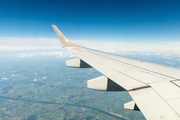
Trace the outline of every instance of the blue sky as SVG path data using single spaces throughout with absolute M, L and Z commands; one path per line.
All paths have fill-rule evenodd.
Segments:
M 113 0 L 109 1 L 103 0 L 59 0 L 55 1 L 51 0 L 0 0 L 0 37 L 17 38 L 47 38 L 58 39 L 51 26 L 53 23 L 58 27 L 67 38 L 71 40 L 84 40 L 97 41 L 130 42 L 147 42 L 155 44 L 158 42 L 176 42 L 180 41 L 180 1 L 152 0 Z

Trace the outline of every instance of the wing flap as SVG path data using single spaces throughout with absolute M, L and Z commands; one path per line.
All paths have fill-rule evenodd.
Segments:
M 149 85 L 163 98 L 163 99 L 167 101 L 168 100 L 179 98 L 180 98 L 180 88 L 173 84 L 172 82 L 168 81 L 160 81 L 162 82 L 153 83 Z
M 180 118 L 173 110 L 159 95 L 150 87 L 149 88 L 139 89 L 140 90 L 130 91 L 128 92 L 136 103 L 138 107 L 147 119 L 152 120 L 179 120 Z
M 171 82 L 173 81 L 163 81 L 159 82 L 150 84 L 152 88 L 152 90 L 153 88 L 155 92 L 156 90 L 156 93 L 171 107 L 180 117 L 180 107 L 179 109 L 180 101 L 180 88 L 176 85 Z
M 180 116 L 180 105 L 179 107 L 180 103 L 180 98 L 175 98 L 177 99 L 172 99 L 167 101 L 167 102 L 178 115 Z

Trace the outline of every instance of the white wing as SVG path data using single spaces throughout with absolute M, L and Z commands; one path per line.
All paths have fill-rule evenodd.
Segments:
M 82 47 L 68 41 L 58 29 L 56 26 L 52 25 L 52 26 L 64 47 L 74 54 L 78 58 L 66 62 L 67 66 L 83 68 L 87 68 L 92 67 L 101 72 L 104 76 L 99 77 L 88 81 L 87 83 L 87 87 L 93 89 L 97 90 L 114 91 L 122 91 L 126 90 L 131 96 L 134 101 L 125 104 L 124 107 L 125 109 L 136 110 L 140 110 L 147 119 L 154 120 L 180 120 L 180 79 L 179 81 L 180 75 L 180 69 L 165 66 L 147 62 L 137 60 L 119 56 L 106 53 L 95 50 Z

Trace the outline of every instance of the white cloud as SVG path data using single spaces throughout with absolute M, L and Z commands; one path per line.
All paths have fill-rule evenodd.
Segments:
M 48 77 L 44 76 L 46 77 L 40 78 L 42 79 L 46 79 Z
M 2 80 L 7 80 L 9 78 L 2 78 Z
M 146 56 L 153 55 L 157 55 L 164 56 L 162 57 L 169 59 L 167 58 L 171 58 L 171 56 L 176 55 L 176 56 L 180 56 L 180 51 L 165 51 L 167 50 L 163 51 L 164 50 L 160 51 L 142 51 L 134 50 L 130 51 L 129 49 L 129 51 L 115 50 L 100 50 L 108 53 L 112 53 L 114 54 L 126 56 L 129 55 L 127 56 L 132 55 L 142 55 Z M 14 54 L 15 55 L 18 57 L 28 57 L 43 56 L 53 56 L 59 58 L 65 58 L 76 57 L 73 54 L 68 51 L 54 51 L 50 52 L 44 52 L 30 53 Z M 45 64 L 44 66 L 46 66 Z
M 16 74 L 13 74 L 9 77 L 21 76 L 17 74 Z
M 174 41 L 166 42 L 158 42 L 158 41 L 154 43 L 136 42 L 116 42 L 104 41 L 78 40 L 69 40 L 72 41 L 72 42 L 81 46 L 92 48 L 100 50 L 113 50 L 118 51 L 116 50 L 127 51 L 172 51 L 170 50 L 176 51 L 180 51 L 180 42 L 172 42 Z M 61 44 L 59 40 L 58 39 L 44 38 L 14 38 L 0 37 L 0 43 L 1 43 L 0 47 L 0 51 L 17 50 L 61 50 L 63 49 Z M 61 56 L 60 54 L 59 56 Z
M 20 46 L 6 45 L 0 45 L 0 51 L 7 51 L 22 50 L 61 50 L 62 49 L 61 46 L 30 46 L 26 45 L 24 46 Z
M 31 53 L 27 53 L 17 54 L 17 57 L 27 57 L 40 56 L 54 56 L 59 58 L 68 57 L 74 57 L 74 55 L 68 51 L 55 51 L 51 52 L 43 52 Z
M 108 50 L 123 51 L 172 51 L 170 50 L 176 51 L 180 51 L 180 44 L 176 44 L 176 46 L 173 46 L 175 45 L 168 42 L 154 42 L 156 43 L 135 42 L 129 43 L 131 42 L 116 42 L 112 41 L 114 42 L 100 41 L 90 41 L 76 40 L 75 42 L 79 45 L 87 47 L 96 49 L 101 50 L 110 51 Z
M 58 49 L 58 50 L 62 49 L 62 46 L 59 40 L 58 39 L 44 38 L 14 38 L 0 37 L 0 51 L 4 51 L 21 50 L 47 50 Z
M 165 42 L 168 44 L 179 45 L 180 43 L 180 42 Z
M 44 38 L 14 38 L 0 37 L 0 39 L 1 45 L 20 46 L 24 46 L 28 45 L 29 46 L 54 46 L 54 45 L 56 46 L 61 45 L 59 40 L 58 39 Z

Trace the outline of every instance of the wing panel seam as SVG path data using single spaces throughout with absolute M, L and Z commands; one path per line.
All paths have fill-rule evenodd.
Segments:
M 153 71 L 140 67 L 130 64 L 129 64 L 125 62 L 124 62 L 114 59 L 101 55 L 97 53 L 91 52 L 93 51 L 87 51 L 97 55 L 99 55 L 106 58 L 116 61 L 129 65 L 135 67 L 145 70 L 149 71 L 150 72 L 154 73 L 168 77 L 174 79 L 178 79 L 176 78 L 162 74 L 157 72 Z
M 161 99 L 163 99 L 168 106 L 180 117 L 180 115 L 167 103 L 168 102 L 161 97 L 163 96 L 159 96 L 161 95 L 152 87 L 151 87 L 157 94 Z
M 125 74 L 116 70 L 105 65 L 90 58 L 81 54 L 81 55 L 87 58 L 92 60 L 93 61 L 97 62 L 97 63 L 102 65 L 117 72 L 123 75 L 133 79 L 134 80 L 144 84 L 147 86 L 150 86 L 148 84 L 141 81 L 132 77 Z M 76 55 L 79 56 L 77 54 L 79 54 L 81 53 L 76 53 Z M 100 70 L 99 72 L 101 72 Z M 143 87 L 145 87 L 144 85 Z

